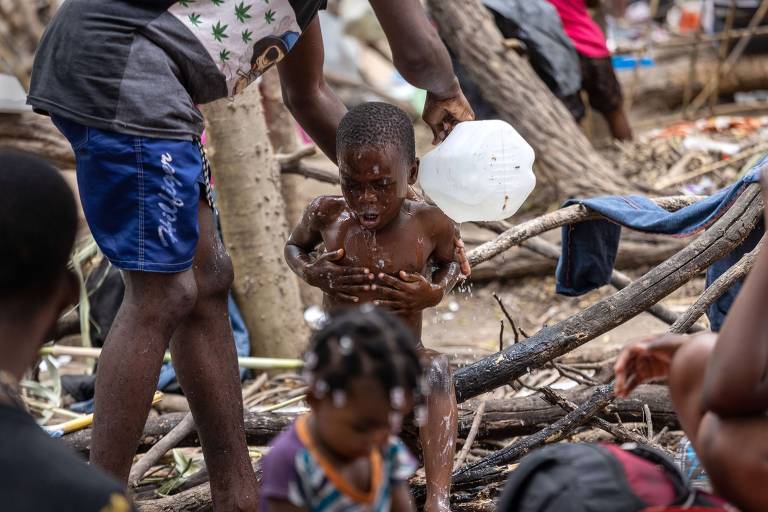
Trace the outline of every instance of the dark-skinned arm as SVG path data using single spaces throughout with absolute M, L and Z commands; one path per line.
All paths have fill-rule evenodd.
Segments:
M 395 66 L 402 76 L 411 84 L 428 92 L 423 114 L 424 121 L 431 127 L 434 136 L 433 144 L 443 140 L 458 122 L 474 119 L 474 113 L 462 92 L 454 73 L 449 53 L 426 14 L 419 0 L 369 0 L 386 36 L 392 52 Z
M 347 111 L 346 107 L 326 83 L 323 74 L 324 50 L 319 19 L 315 17 L 289 53 L 278 65 L 284 103 L 301 126 L 332 162 L 337 163 L 336 150 L 336 133 L 340 121 Z
M 765 297 L 768 290 L 768 250 L 764 247 L 732 306 L 721 330 L 706 372 L 703 399 L 703 408 L 721 416 L 739 416 L 761 414 L 768 408 L 768 316 L 765 312 Z M 764 202 L 768 201 L 768 177 L 764 171 L 762 175 L 762 192 Z

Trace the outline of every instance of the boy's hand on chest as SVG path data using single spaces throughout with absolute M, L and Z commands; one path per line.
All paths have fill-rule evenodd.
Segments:
M 375 297 L 372 302 L 398 314 L 412 314 L 437 305 L 443 299 L 444 291 L 442 287 L 431 283 L 428 279 L 418 273 L 409 273 L 401 270 L 397 276 L 381 273 L 376 274 L 372 288 L 372 293 Z

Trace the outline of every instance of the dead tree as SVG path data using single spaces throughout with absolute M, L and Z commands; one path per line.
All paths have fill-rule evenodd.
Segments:
M 536 152 L 540 176 L 547 185 L 555 189 L 557 198 L 562 199 L 578 196 L 592 196 L 604 193 L 625 193 L 632 190 L 632 186 L 621 173 L 610 168 L 607 162 L 597 154 L 566 108 L 547 88 L 524 58 L 505 48 L 502 36 L 481 0 L 427 0 L 431 12 L 438 25 L 440 34 L 486 99 L 504 119 L 512 124 L 532 146 Z
M 204 110 L 208 123 L 208 131 L 214 151 L 211 158 L 217 187 L 222 229 L 227 247 L 231 254 L 235 271 L 234 292 L 250 334 L 253 355 L 276 357 L 295 357 L 303 350 L 308 331 L 303 319 L 297 279 L 284 263 L 283 248 L 287 234 L 284 203 L 280 190 L 280 172 L 268 139 L 258 87 L 250 87 L 234 100 L 223 99 L 206 106 Z

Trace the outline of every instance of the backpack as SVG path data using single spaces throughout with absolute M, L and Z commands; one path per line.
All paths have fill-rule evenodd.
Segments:
M 726 510 L 721 500 L 693 488 L 672 460 L 665 454 L 653 448 L 632 443 L 620 446 L 605 444 L 579 443 L 575 444 L 557 444 L 545 447 L 524 457 L 508 479 L 497 508 L 498 512 L 658 512 L 678 510 L 697 511 Z

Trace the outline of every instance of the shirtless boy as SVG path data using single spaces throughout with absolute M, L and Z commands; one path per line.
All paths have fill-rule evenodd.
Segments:
M 414 184 L 418 173 L 413 127 L 407 115 L 397 107 L 382 103 L 367 103 L 352 109 L 341 121 L 337 134 L 337 154 L 343 196 L 321 196 L 312 201 L 287 242 L 285 253 L 288 264 L 302 279 L 324 291 L 324 307 L 328 310 L 359 303 L 374 303 L 395 313 L 421 338 L 422 310 L 437 305 L 451 289 L 460 275 L 459 265 L 455 260 L 455 224 L 436 207 L 407 199 L 409 185 Z M 418 347 L 431 387 L 431 393 L 427 403 L 428 419 L 420 430 L 427 481 L 427 511 L 449 511 L 449 491 L 456 437 L 457 411 L 453 384 L 447 359 L 442 354 L 425 348 L 420 342 Z M 322 243 L 326 251 L 317 259 L 310 254 Z

